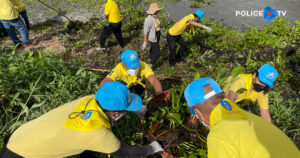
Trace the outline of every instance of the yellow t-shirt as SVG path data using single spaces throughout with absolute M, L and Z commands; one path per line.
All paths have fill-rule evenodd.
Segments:
M 300 153 L 295 145 L 282 131 L 272 124 L 261 118 L 255 115 L 245 111 L 241 109 L 234 103 L 229 100 L 225 99 L 233 109 L 231 111 L 227 110 L 221 105 L 216 106 L 211 113 L 210 120 L 210 131 L 207 138 L 208 152 L 208 158 L 300 158 Z
M 109 16 L 108 19 L 109 22 L 112 23 L 119 23 L 121 21 L 121 17 L 118 6 L 113 0 L 107 0 L 107 3 L 105 5 L 105 9 L 104 14 Z
M 25 5 L 22 0 L 11 0 L 11 1 L 15 6 L 16 10 L 17 8 L 18 13 L 19 13 L 23 12 L 26 8 L 25 9 Z
M 183 18 L 171 27 L 168 31 L 170 35 L 175 36 L 182 34 L 189 25 L 188 21 L 190 20 L 194 20 L 194 18 L 195 18 L 193 14 L 189 14 L 191 15 L 188 15 Z
M 111 153 L 117 151 L 120 147 L 120 143 L 119 141 L 112 132 L 107 117 L 99 107 L 93 95 L 83 97 L 52 110 L 38 118 L 27 123 L 18 128 L 11 136 L 7 145 L 7 148 L 20 155 L 27 158 L 60 158 L 81 153 L 85 150 L 90 150 L 105 153 Z M 81 112 L 88 102 L 87 110 L 96 110 L 94 111 L 90 111 L 80 115 L 73 119 L 68 118 L 72 112 Z M 70 117 L 75 117 L 77 113 L 73 113 Z
M 117 81 L 125 82 L 129 88 L 131 85 L 140 84 L 144 87 L 146 86 L 141 82 L 145 79 L 149 77 L 149 76 L 154 74 L 154 73 L 148 64 L 144 63 L 145 62 L 140 61 L 140 66 L 138 69 L 138 71 L 137 76 L 133 76 L 129 75 L 125 69 L 122 65 L 122 62 L 117 65 L 110 73 L 110 74 L 106 76 L 108 77 L 114 81 L 119 80 Z
M 0 20 L 12 20 L 18 18 L 19 15 L 18 12 L 15 7 L 13 2 L 9 0 L 0 0 Z
M 252 102 L 258 101 L 260 108 L 264 109 L 268 109 L 269 108 L 268 103 L 268 94 L 264 94 L 264 92 L 257 92 L 253 90 L 251 92 L 252 80 L 252 74 L 241 74 L 231 80 L 230 78 L 229 77 L 230 83 L 229 87 L 225 87 L 223 91 L 227 94 L 229 91 L 230 90 L 236 93 L 237 94 L 237 98 L 235 102 L 236 103 L 237 103 L 244 100 L 254 101 Z M 239 94 L 239 93 L 236 92 L 241 89 L 245 89 L 247 90 L 243 92 Z

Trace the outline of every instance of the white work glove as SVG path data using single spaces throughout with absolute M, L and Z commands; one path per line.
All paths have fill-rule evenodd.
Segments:
M 202 27 L 209 32 L 211 32 L 213 30 L 209 27 L 205 26 Z
M 145 114 L 147 110 L 147 106 L 143 105 L 142 106 L 138 111 L 135 111 L 135 114 L 140 117 L 143 117 Z
M 142 45 L 142 50 L 144 51 L 145 50 L 147 46 L 147 42 L 144 42 Z
M 152 148 L 153 152 L 152 154 L 159 152 L 163 152 L 164 150 L 160 144 L 156 141 L 154 141 L 148 145 Z

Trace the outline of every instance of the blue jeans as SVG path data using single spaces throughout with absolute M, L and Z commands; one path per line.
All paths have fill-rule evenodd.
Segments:
M 16 33 L 13 27 L 17 28 L 20 33 L 24 44 L 30 44 L 30 42 L 27 30 L 23 22 L 19 16 L 18 18 L 11 20 L 0 20 L 8 34 L 11 38 L 13 40 L 14 44 L 18 44 L 21 43 L 21 42 L 17 36 L 16 37 Z
M 24 19 L 25 25 L 28 31 L 29 29 L 30 31 L 30 25 L 26 10 L 25 10 L 22 12 L 18 14 Z

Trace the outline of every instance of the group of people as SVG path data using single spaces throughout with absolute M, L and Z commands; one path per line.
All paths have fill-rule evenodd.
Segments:
M 187 50 L 187 44 L 181 36 L 181 34 L 189 27 L 192 31 L 194 26 L 203 28 L 210 32 L 212 29 L 198 22 L 203 22 L 203 12 L 200 10 L 196 10 L 195 12 L 188 15 L 183 18 L 171 27 L 168 31 L 166 37 L 170 52 L 169 59 L 169 66 L 175 66 L 176 62 L 182 61 L 182 56 Z M 142 45 L 142 50 L 146 50 L 147 44 L 149 41 L 150 45 L 150 67 L 154 70 L 157 66 L 157 61 L 160 55 L 160 47 L 159 43 L 161 34 L 162 35 L 166 36 L 161 26 L 161 22 L 158 16 L 161 9 L 157 3 L 152 3 L 147 11 L 147 16 L 144 22 L 144 41 Z M 120 47 L 123 48 L 124 46 L 123 40 L 121 32 L 122 20 L 118 6 L 113 0 L 107 0 L 105 5 L 105 9 L 104 13 L 106 18 L 108 22 L 103 29 L 100 36 L 100 47 L 97 48 L 97 50 L 105 50 L 105 42 L 108 36 L 114 33 L 115 36 Z M 180 47 L 176 53 L 176 43 L 180 44 Z
M 163 146 L 156 141 L 144 146 L 131 146 L 119 141 L 113 133 L 110 121 L 117 120 L 128 111 L 135 112 L 139 117 L 143 117 L 147 111 L 147 107 L 142 104 L 142 95 L 145 89 L 145 79 L 147 79 L 153 87 L 157 95 L 163 92 L 162 86 L 149 65 L 139 60 L 137 53 L 133 50 L 125 50 L 121 55 L 121 62 L 101 81 L 99 89 L 95 95 L 86 96 L 58 107 L 39 117 L 20 126 L 10 137 L 7 143 L 3 148 L 0 154 L 0 158 L 43 158 L 64 157 L 78 154 L 88 151 L 99 152 L 122 158 L 138 158 L 152 154 L 164 152 Z M 268 92 L 273 86 L 278 74 L 275 68 L 269 64 L 265 64 L 252 74 L 242 74 L 228 81 L 231 84 L 223 91 L 216 81 L 211 78 L 204 78 L 196 79 L 185 88 L 184 96 L 190 109 L 191 115 L 195 116 L 200 122 L 210 130 L 207 138 L 208 156 L 210 158 L 266 157 L 279 158 L 285 157 L 296 158 L 300 157 L 300 152 L 293 142 L 279 129 L 271 123 L 270 115 L 268 109 Z M 236 103 L 242 101 L 258 101 L 260 105 L 261 118 L 242 109 Z M 242 88 L 246 90 L 242 92 L 237 92 Z
M 28 30 L 30 30 L 30 24 L 28 19 L 26 10 L 25 5 L 22 0 L 1 0 L 0 3 L 0 21 L 8 34 L 14 43 L 16 45 L 21 48 L 22 44 L 20 40 L 17 36 L 15 30 L 15 28 L 19 31 L 23 41 L 23 44 L 27 47 L 31 46 L 31 43 L 29 37 Z
M 151 5 L 145 22 L 143 50 L 145 49 L 149 40 L 151 47 L 151 65 L 139 60 L 137 51 L 131 50 L 124 50 L 120 57 L 121 61 L 101 82 L 98 90 L 95 95 L 86 96 L 58 107 L 37 118 L 22 125 L 14 131 L 0 153 L 0 158 L 44 158 L 63 157 L 80 154 L 86 151 L 91 151 L 104 153 L 119 157 L 139 158 L 164 151 L 163 147 L 156 140 L 145 146 L 131 146 L 119 141 L 112 131 L 111 120 L 117 120 L 128 111 L 135 112 L 140 118 L 149 112 L 141 100 L 146 87 L 145 80 L 149 81 L 155 91 L 156 95 L 163 93 L 163 86 L 150 67 L 155 67 L 159 50 L 159 36 L 162 32 L 157 14 L 160 10 L 157 3 Z M 185 88 L 184 95 L 191 113 L 200 122 L 210 130 L 207 138 L 208 158 L 262 157 L 283 158 L 281 157 L 296 158 L 300 157 L 300 152 L 293 142 L 279 129 L 272 124 L 268 103 L 268 93 L 273 86 L 278 74 L 273 65 L 265 64 L 252 74 L 242 74 L 228 80 L 228 86 L 222 90 L 218 83 L 211 78 L 204 78 L 196 79 Z M 167 38 L 170 49 L 170 65 L 180 59 L 186 48 L 186 44 L 180 35 L 188 25 L 199 26 L 212 31 L 207 27 L 195 21 L 202 20 L 202 12 L 198 9 L 196 12 L 185 17 L 170 28 L 167 34 Z M 121 17 L 114 14 L 119 14 L 116 3 L 111 0 L 107 0 L 105 14 L 110 23 L 102 30 L 99 50 L 104 48 L 105 39 L 112 33 L 116 35 L 118 43 L 123 47 L 121 31 Z M 249 101 L 259 102 L 261 118 L 244 110 L 236 104 Z M 176 54 L 176 41 L 181 47 Z

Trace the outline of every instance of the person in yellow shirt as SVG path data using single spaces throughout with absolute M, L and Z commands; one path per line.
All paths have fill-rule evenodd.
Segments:
M 261 117 L 270 122 L 272 122 L 269 111 L 268 100 L 268 92 L 270 88 L 273 88 L 274 81 L 275 81 L 278 75 L 278 73 L 274 67 L 268 64 L 265 64 L 260 67 L 255 73 L 251 74 L 242 74 L 232 79 L 231 79 L 229 87 L 225 87 L 224 89 L 226 94 L 227 94 L 227 98 L 231 99 L 232 101 L 236 103 L 246 101 L 254 101 L 252 102 L 258 101 L 258 103 L 260 107 L 260 113 Z
M 100 38 L 100 47 L 97 48 L 97 50 L 105 50 L 105 42 L 108 36 L 109 37 L 113 32 L 115 36 L 117 40 L 117 41 L 121 48 L 123 48 L 124 47 L 122 34 L 121 33 L 121 25 L 122 27 L 121 17 L 118 6 L 113 0 L 106 0 L 105 7 L 104 15 L 108 21 L 108 24 L 106 24 L 101 33 Z
M 169 59 L 169 65 L 171 66 L 175 66 L 176 62 L 177 62 L 181 61 L 182 56 L 187 49 L 187 45 L 183 38 L 182 39 L 181 35 L 186 29 L 189 26 L 193 27 L 194 26 L 201 27 L 205 29 L 210 32 L 212 29 L 202 24 L 198 23 L 198 22 L 200 19 L 202 23 L 203 22 L 202 15 L 203 17 L 203 12 L 200 10 L 196 10 L 195 12 L 186 16 L 179 21 L 171 27 L 168 31 L 167 37 L 167 41 L 169 48 L 170 52 Z M 177 43 L 181 46 L 176 54 L 176 44 Z
M 12 27 L 12 26 L 16 28 L 17 28 L 21 35 L 23 42 L 26 45 L 24 46 L 29 46 L 31 45 L 28 33 L 26 28 L 22 20 L 19 16 L 19 14 L 16 8 L 15 1 L 16 0 L 1 0 L 0 3 L 0 21 L 3 25 L 6 31 L 14 43 L 16 45 L 17 45 L 21 46 L 21 42 L 17 36 L 15 31 Z
M 30 24 L 27 14 L 24 2 L 21 0 L 11 0 L 14 1 L 15 7 L 17 10 L 19 14 L 24 20 L 27 30 L 30 30 Z
M 152 70 L 149 65 L 144 62 L 138 60 L 138 57 L 136 51 L 132 50 L 125 50 L 121 55 L 121 62 L 103 79 L 100 84 L 100 88 L 104 83 L 109 82 L 116 81 L 116 80 L 120 81 L 129 87 L 130 91 L 139 95 L 142 95 L 145 89 L 145 84 L 144 80 L 147 79 L 154 88 L 154 89 L 157 95 L 163 92 L 162 86 Z
M 199 122 L 200 122 L 210 130 L 207 138 L 208 158 L 284 158 L 300 158 L 300 152 L 296 146 L 280 129 L 261 118 L 238 107 L 235 103 L 225 97 L 224 93 L 216 81 L 211 78 L 201 78 L 196 80 L 195 80 L 187 86 L 184 92 L 184 95 L 192 114 L 196 116 Z
M 130 146 L 120 142 L 113 133 L 109 121 L 118 117 L 120 111 L 138 111 L 142 105 L 142 100 L 137 94 L 129 93 L 128 87 L 117 81 L 107 83 L 94 95 L 83 97 L 54 109 L 34 120 L 28 122 L 18 128 L 11 136 L 7 144 L 2 150 L 0 154 L 0 158 L 20 158 L 24 157 L 29 158 L 52 158 L 65 157 L 79 154 L 86 150 L 110 154 L 110 155 L 120 157 L 141 157 L 163 151 L 163 149 L 159 143 L 155 141 L 148 145 L 144 146 Z

